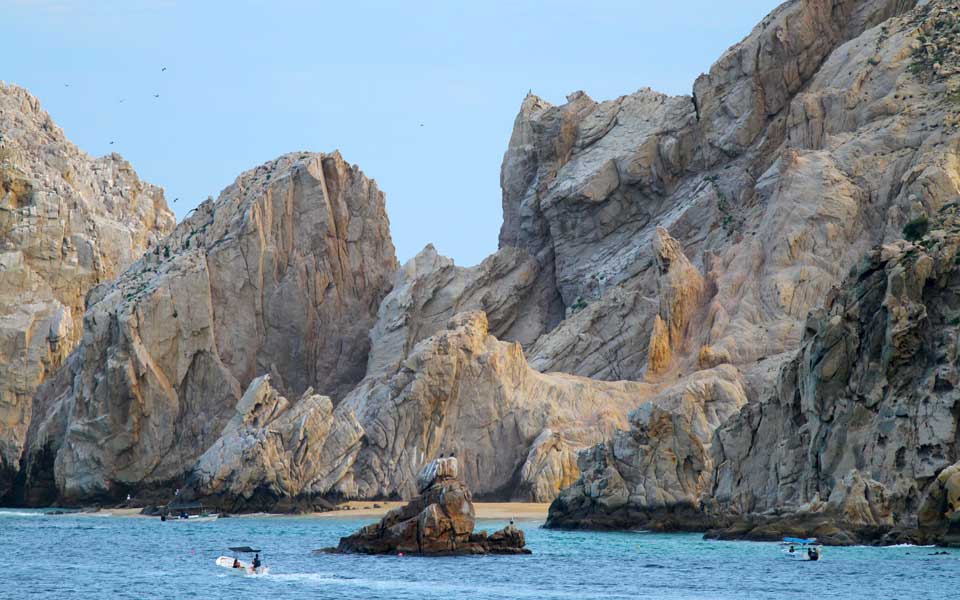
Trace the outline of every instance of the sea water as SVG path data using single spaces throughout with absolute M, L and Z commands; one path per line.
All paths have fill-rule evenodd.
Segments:
M 40 511 L 0 509 L 0 598 L 73 599 L 131 598 L 265 599 L 298 598 L 323 599 L 512 599 L 516 598 L 689 599 L 940 599 L 954 597 L 960 592 L 960 549 L 937 555 L 942 549 L 911 546 L 826 548 L 821 562 L 795 561 L 783 556 L 777 543 L 706 541 L 698 534 L 567 532 L 541 529 L 537 521 L 519 521 L 533 555 L 435 558 L 312 554 L 312 550 L 336 545 L 340 537 L 351 533 L 372 519 L 261 516 L 223 519 L 208 523 L 165 523 L 156 518 L 85 515 L 48 515 Z M 246 544 L 263 550 L 261 557 L 270 572 L 261 576 L 246 576 L 214 565 L 217 556 L 231 554 L 227 548 Z M 506 524 L 500 520 L 481 520 L 477 527 L 492 531 Z

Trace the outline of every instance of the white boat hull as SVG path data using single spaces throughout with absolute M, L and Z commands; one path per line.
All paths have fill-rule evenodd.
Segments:
M 216 520 L 220 517 L 217 513 L 212 515 L 202 516 L 191 516 L 185 519 L 177 517 L 168 517 L 166 522 L 200 523 L 211 522 Z
M 253 575 L 259 575 L 266 574 L 270 571 L 268 567 L 261 566 L 255 570 L 252 567 L 250 563 L 243 561 L 239 561 L 240 567 L 234 567 L 234 557 L 221 556 L 216 559 L 217 566 L 227 569 L 236 574 Z

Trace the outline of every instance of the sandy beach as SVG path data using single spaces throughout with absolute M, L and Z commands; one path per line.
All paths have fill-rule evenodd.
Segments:
M 504 503 L 474 503 L 478 519 L 507 519 L 514 518 L 520 520 L 546 520 L 549 503 Z M 388 511 L 405 503 L 403 502 L 365 501 L 351 501 L 337 505 L 337 510 L 296 515 L 282 514 L 271 514 L 270 516 L 283 517 L 292 516 L 318 518 L 345 518 L 368 517 L 372 519 L 380 518 Z M 105 508 L 99 511 L 88 513 L 74 513 L 78 516 L 102 516 L 106 515 L 127 517 L 140 516 L 140 508 Z M 251 516 L 264 516 L 264 512 L 251 515 L 232 515 L 241 518 Z
M 508 519 L 513 518 L 521 520 L 546 520 L 549 503 L 490 503 L 474 502 L 477 519 Z M 362 517 L 380 518 L 388 511 L 396 507 L 402 506 L 405 502 L 386 502 L 352 501 L 338 505 L 338 510 L 319 513 L 313 513 L 309 516 L 320 518 L 345 518 Z

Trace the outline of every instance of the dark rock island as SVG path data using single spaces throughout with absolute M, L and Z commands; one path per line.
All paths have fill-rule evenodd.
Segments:
M 377 523 L 363 527 L 357 533 L 340 539 L 338 547 L 327 552 L 373 554 L 414 554 L 438 556 L 490 554 L 531 554 L 530 550 L 526 549 L 524 533 L 512 524 L 488 536 L 485 530 L 474 534 L 476 519 L 471 492 L 460 479 L 460 468 L 456 457 L 436 459 L 427 465 L 417 478 L 420 495 L 404 506 L 391 510 Z

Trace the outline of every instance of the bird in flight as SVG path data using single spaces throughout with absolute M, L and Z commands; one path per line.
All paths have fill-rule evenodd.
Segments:
M 158 98 L 161 96 L 158 94 L 154 94 L 154 98 Z
M 167 70 L 167 69 L 168 68 L 164 67 L 160 70 L 163 72 Z
M 422 127 L 425 125 L 422 123 L 420 123 L 419 126 Z
M 176 203 L 179 199 L 180 198 L 174 198 L 173 203 Z
M 115 142 L 114 141 L 110 141 L 109 143 L 110 145 L 114 145 Z
M 121 99 L 120 98 L 119 103 L 123 103 L 125 100 L 126 99 Z
M 70 84 L 69 83 L 65 83 L 64 86 L 66 87 L 70 87 Z

